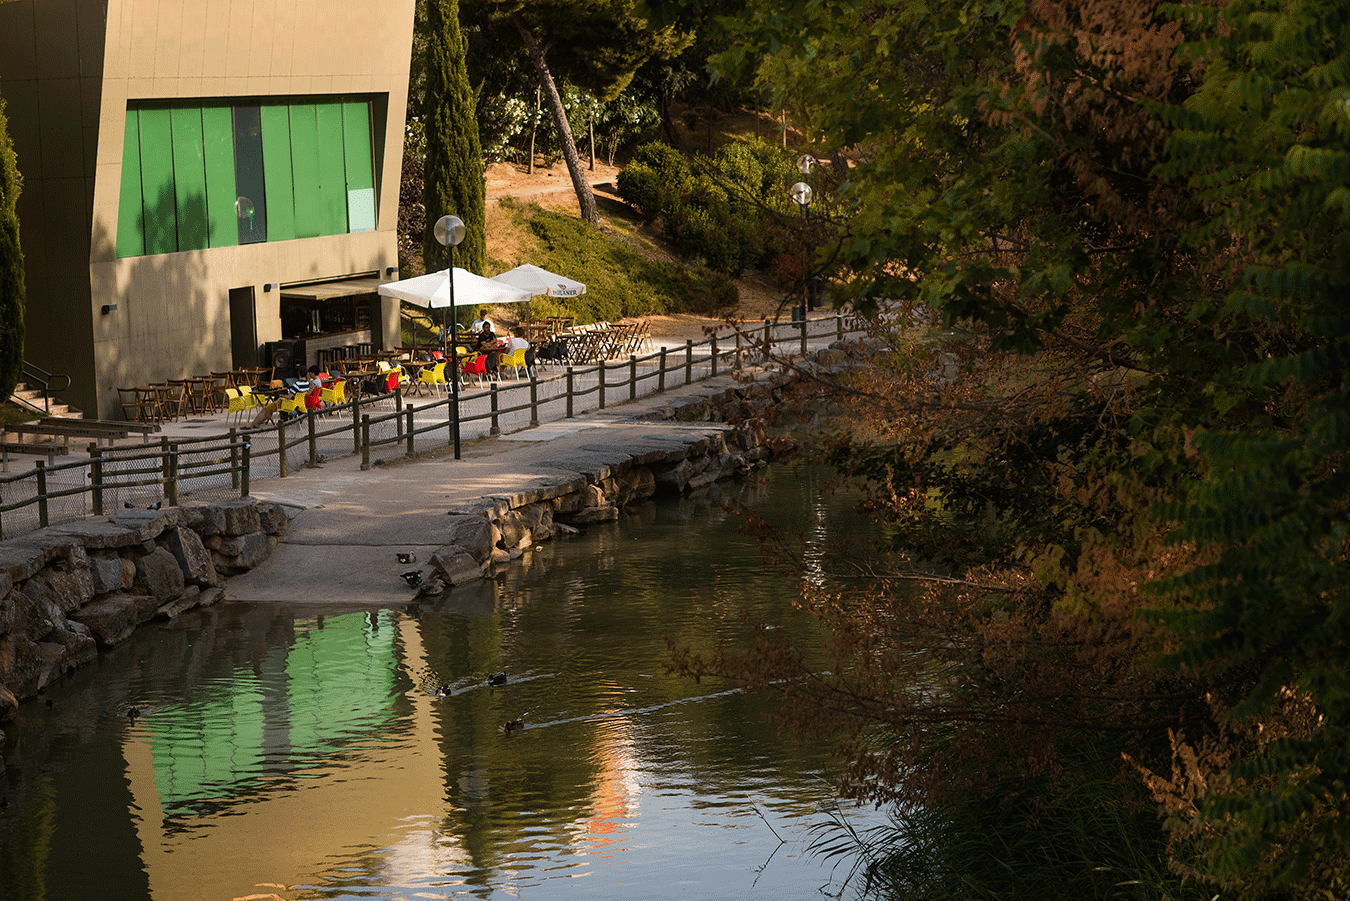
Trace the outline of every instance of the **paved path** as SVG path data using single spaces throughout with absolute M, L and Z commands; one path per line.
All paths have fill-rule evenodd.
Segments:
M 413 594 L 399 576 L 411 567 L 397 563 L 396 552 L 416 552 L 421 567 L 444 542 L 448 512 L 471 509 L 495 498 L 510 498 L 533 488 L 569 482 L 598 468 L 626 461 L 630 455 L 659 446 L 684 446 L 729 428 L 719 423 L 642 419 L 660 407 L 722 393 L 734 380 L 721 376 L 659 396 L 650 397 L 575 419 L 551 423 L 498 438 L 486 438 L 465 443 L 459 462 L 449 452 L 432 458 L 415 458 L 361 472 L 359 458 L 347 457 L 260 484 L 251 494 L 286 506 L 295 514 L 290 529 L 270 559 L 252 572 L 230 579 L 227 592 L 232 600 L 369 605 L 403 604 Z

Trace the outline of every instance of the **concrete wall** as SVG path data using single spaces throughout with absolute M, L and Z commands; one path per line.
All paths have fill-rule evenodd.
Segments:
M 281 338 L 277 292 L 263 292 L 264 283 L 289 283 L 375 273 L 398 264 L 395 234 L 414 0 L 116 0 L 13 0 L 0 4 L 0 91 L 8 100 L 11 129 L 25 182 L 19 210 L 29 299 L 27 358 L 51 371 L 70 374 L 77 383 L 66 399 L 90 415 L 116 419 L 116 388 L 231 368 L 229 289 L 253 286 L 257 307 L 255 329 L 259 343 Z M 373 232 L 120 259 L 115 254 L 125 114 L 131 100 L 315 95 L 373 95 L 375 115 L 374 150 L 377 228 Z

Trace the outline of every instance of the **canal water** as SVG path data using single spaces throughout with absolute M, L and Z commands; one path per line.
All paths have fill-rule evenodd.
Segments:
M 339 596 L 329 611 L 226 604 L 152 627 L 26 704 L 8 728 L 0 828 L 0 897 L 6 901 L 369 898 L 705 899 L 754 896 L 788 901 L 844 892 L 849 863 L 820 859 L 808 847 L 832 802 L 832 765 L 824 749 L 783 737 L 765 716 L 773 702 L 713 678 L 698 683 L 665 673 L 667 639 L 701 648 L 749 641 L 758 630 L 774 629 L 810 647 L 816 624 L 795 608 L 796 576 L 771 568 L 722 503 L 733 498 L 804 529 L 806 558 L 819 576 L 830 536 L 856 533 L 848 498 L 821 494 L 822 472 L 780 468 L 761 483 L 718 488 L 678 501 L 645 504 L 579 538 L 542 543 L 500 576 L 412 609 L 344 610 Z M 862 825 L 876 814 L 846 806 L 839 815 Z

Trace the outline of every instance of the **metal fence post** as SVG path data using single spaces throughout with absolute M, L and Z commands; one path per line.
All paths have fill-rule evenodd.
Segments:
M 409 404 L 405 413 L 407 420 L 406 431 L 407 449 L 406 454 L 411 457 L 414 453 L 414 405 Z
M 717 376 L 718 358 L 718 343 L 717 336 L 713 335 L 710 340 L 711 362 L 711 376 Z
M 737 327 L 736 334 L 735 365 L 735 369 L 739 371 L 743 368 L 743 335 L 740 329 Z
M 306 410 L 308 436 L 309 456 L 309 463 L 311 467 L 317 467 L 318 461 L 316 431 L 316 427 L 315 423 L 316 417 L 315 411 L 311 410 Z
M 38 461 L 34 464 L 36 469 L 36 485 L 37 489 L 40 527 L 45 528 L 49 525 L 49 518 L 47 498 L 47 491 L 46 468 L 44 462 Z
M 91 480 L 91 497 L 94 515 L 104 515 L 103 480 L 103 467 L 102 450 L 95 441 L 89 445 L 89 452 L 91 460 L 90 476 Z
M 498 383 L 494 381 L 490 385 L 490 428 L 489 435 L 494 437 L 500 435 L 499 420 L 499 406 Z
M 772 350 L 772 325 L 770 319 L 764 319 L 764 359 L 768 359 Z
M 837 340 L 842 340 L 844 336 L 844 332 L 843 317 L 842 313 L 837 312 L 835 315 L 836 323 L 836 330 Z
M 569 362 L 566 372 L 566 418 L 573 418 L 574 414 L 574 373 L 572 365 Z
M 402 440 L 402 435 L 403 419 L 402 415 L 403 411 L 403 398 L 400 390 L 396 387 L 394 392 L 396 436 L 398 440 Z
M 606 403 L 606 378 L 605 380 L 606 365 L 605 360 L 600 360 L 598 367 L 598 408 L 601 410 L 605 409 Z
M 245 440 L 241 443 L 240 452 L 240 461 L 241 463 L 239 484 L 241 497 L 248 497 L 250 490 L 249 484 L 250 478 L 250 456 L 251 444 L 249 440 Z
M 666 388 L 667 347 L 661 346 L 659 354 L 658 387 L 656 392 L 664 395 Z
M 800 323 L 800 348 L 802 357 L 805 357 L 807 353 L 807 320 L 804 313 Z
M 531 417 L 530 426 L 536 426 L 539 424 L 538 413 L 538 381 L 537 374 L 531 372 L 530 385 L 530 395 Z
M 686 344 L 685 374 L 686 378 L 685 384 L 688 385 L 692 383 L 693 342 L 692 339 L 687 339 Z
M 630 383 L 630 401 L 636 399 L 638 378 L 637 373 L 637 356 L 630 354 L 630 373 L 629 377 Z

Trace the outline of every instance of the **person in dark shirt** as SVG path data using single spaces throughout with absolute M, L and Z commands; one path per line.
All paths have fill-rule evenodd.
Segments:
M 497 375 L 500 356 L 500 350 L 497 337 L 492 329 L 491 323 L 485 320 L 476 334 L 477 341 L 475 348 L 486 356 L 486 372 L 493 377 Z

